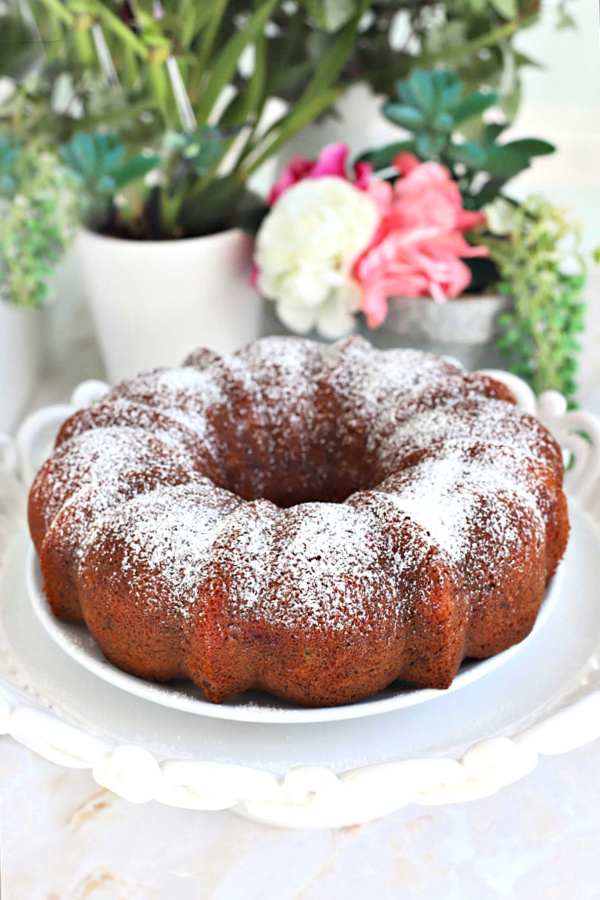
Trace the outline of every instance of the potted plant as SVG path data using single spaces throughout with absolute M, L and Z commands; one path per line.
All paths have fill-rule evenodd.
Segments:
M 421 163 L 412 153 L 402 152 L 390 162 L 387 180 L 374 178 L 372 164 L 361 159 L 350 174 L 347 170 L 348 147 L 340 144 L 326 147 L 315 162 L 301 158 L 293 160 L 275 184 L 269 198 L 271 208 L 259 228 L 256 242 L 254 283 L 266 299 L 274 301 L 278 317 L 289 329 L 304 333 L 314 328 L 325 338 L 337 338 L 359 326 L 358 313 L 362 313 L 370 329 L 381 329 L 397 295 L 424 298 L 440 304 L 460 294 L 473 279 L 466 261 L 487 259 L 491 253 L 487 245 L 466 242 L 464 234 L 486 224 L 483 212 L 465 210 L 459 189 L 446 166 L 432 162 Z M 410 333 L 406 345 L 414 345 L 416 334 Z M 402 344 L 395 333 L 393 345 Z
M 389 173 L 392 162 L 400 154 L 412 154 L 421 161 L 442 164 L 458 187 L 465 209 L 479 212 L 504 192 L 508 182 L 531 164 L 533 157 L 553 153 L 554 146 L 538 139 L 524 139 L 506 142 L 502 140 L 508 121 L 502 110 L 498 93 L 488 88 L 467 92 L 457 73 L 415 70 L 410 77 L 395 84 L 396 99 L 384 105 L 383 112 L 388 121 L 408 132 L 404 138 L 383 148 L 363 154 L 362 160 L 369 162 L 377 173 Z M 390 297 L 385 325 L 373 338 L 380 346 L 401 345 L 423 346 L 434 352 L 457 357 L 470 368 L 497 365 L 500 361 L 496 346 L 499 316 L 511 301 L 496 290 L 500 277 L 493 259 L 476 255 L 464 260 L 471 273 L 469 281 L 463 283 L 460 296 L 450 292 L 442 306 L 430 298 L 403 296 Z M 485 122 L 482 117 L 489 109 L 494 111 L 493 121 Z M 486 221 L 481 215 L 480 226 Z
M 174 362 L 191 342 L 203 342 L 227 350 L 256 336 L 258 309 L 256 299 L 245 287 L 251 244 L 238 225 L 246 216 L 251 188 L 267 161 L 274 159 L 297 134 L 334 104 L 348 86 L 366 81 L 376 90 L 389 93 L 396 78 L 406 75 L 420 59 L 459 62 L 472 83 L 497 79 L 514 33 L 536 18 L 538 3 L 491 3 L 475 8 L 466 0 L 444 4 L 363 0 L 258 0 L 205 0 L 197 4 L 176 0 L 147 4 L 118 0 L 39 0 L 32 6 L 26 0 L 16 6 L 46 55 L 37 61 L 37 95 L 45 97 L 51 114 L 37 121 L 54 141 L 69 144 L 75 135 L 113 134 L 123 146 L 118 165 L 141 155 L 158 160 L 155 170 L 109 192 L 110 174 L 99 195 L 90 166 L 72 145 L 66 152 L 84 194 L 100 204 L 85 203 L 85 228 L 79 243 L 89 293 L 110 377 L 117 378 L 153 361 Z M 413 38 L 400 48 L 389 36 L 406 26 Z
M 345 164 L 349 149 L 342 144 L 327 147 L 317 162 L 293 158 L 269 197 L 273 208 L 259 232 L 257 246 L 257 284 L 266 298 L 275 300 L 280 319 L 294 330 L 305 330 L 310 322 L 330 337 L 358 326 L 379 346 L 415 346 L 458 358 L 470 368 L 500 364 L 504 343 L 499 341 L 503 312 L 513 308 L 514 299 L 500 268 L 501 247 L 510 253 L 510 240 L 506 234 L 493 232 L 499 215 L 488 216 L 487 211 L 495 201 L 511 206 L 504 193 L 509 180 L 529 165 L 533 157 L 554 151 L 549 143 L 535 139 L 502 142 L 505 122 L 482 123 L 482 114 L 497 106 L 497 95 L 490 90 L 465 91 L 456 73 L 416 71 L 396 85 L 398 100 L 383 107 L 387 117 L 413 133 L 389 146 L 363 154 L 355 166 L 354 187 L 367 192 L 380 210 L 375 231 L 369 230 L 369 215 L 354 213 L 354 222 L 360 216 L 371 238 L 359 241 L 359 251 L 348 252 L 336 246 L 334 259 L 346 258 L 344 276 L 317 270 L 323 259 L 310 259 L 308 229 L 315 226 L 304 221 L 298 199 L 288 198 L 286 208 L 296 204 L 292 214 L 302 256 L 291 272 L 289 254 L 285 261 L 288 272 L 277 271 L 271 248 L 274 233 L 285 231 L 285 209 L 277 210 L 279 194 L 298 181 L 330 176 L 348 180 Z M 337 288 L 337 323 L 330 316 L 334 278 L 340 284 L 347 279 L 343 301 Z M 317 300 L 320 292 L 328 298 L 329 314 Z M 305 286 L 293 302 L 295 280 Z M 329 218 L 330 240 L 335 241 L 335 229 Z M 327 242 L 319 233 L 318 254 Z
M 43 332 L 42 309 L 50 298 L 53 269 L 72 237 L 76 224 L 75 212 L 66 177 L 52 147 L 39 142 L 23 143 L 0 133 L 0 432 L 11 432 L 16 425 L 32 390 L 43 358 Z
M 239 226 L 251 206 L 253 178 L 293 135 L 335 102 L 347 81 L 345 70 L 354 52 L 361 22 L 371 3 L 366 0 L 337 4 L 308 0 L 292 4 L 279 0 L 243 3 L 232 0 L 212 0 L 192 5 L 181 0 L 153 4 L 151 9 L 125 2 L 115 4 L 94 0 L 42 0 L 35 8 L 36 28 L 50 42 L 37 79 L 55 115 L 43 124 L 62 145 L 62 159 L 78 180 L 85 203 L 84 229 L 79 244 L 89 294 L 110 378 L 119 378 L 150 364 L 176 362 L 194 342 L 229 351 L 258 335 L 259 303 L 247 284 L 252 242 Z

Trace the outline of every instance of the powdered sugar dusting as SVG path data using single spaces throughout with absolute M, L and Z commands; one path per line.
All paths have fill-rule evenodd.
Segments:
M 409 350 L 378 352 L 357 338 L 326 348 L 301 339 L 267 338 L 230 357 L 198 356 L 201 367 L 155 370 L 121 384 L 87 416 L 74 420 L 38 487 L 51 520 L 62 507 L 82 513 L 71 520 L 70 537 L 87 572 L 100 547 L 115 559 L 115 578 L 124 580 L 143 602 L 186 616 L 198 611 L 200 585 L 209 583 L 213 570 L 229 575 L 228 602 L 232 616 L 277 627 L 352 633 L 353 629 L 373 630 L 392 615 L 406 619 L 401 574 L 426 565 L 426 553 L 433 544 L 454 572 L 464 563 L 478 529 L 487 535 L 487 553 L 497 564 L 521 540 L 512 507 L 525 510 L 541 543 L 544 525 L 531 484 L 531 461 L 545 466 L 555 450 L 541 426 L 508 403 L 485 396 L 484 387 L 441 358 Z M 357 502 L 358 493 L 343 503 L 304 502 L 283 510 L 264 499 L 248 503 L 232 492 L 238 488 L 233 476 L 225 491 L 198 474 L 198 461 L 177 424 L 186 428 L 237 476 L 248 478 L 247 499 L 271 496 L 279 483 L 320 488 L 336 480 L 342 463 L 369 487 L 369 504 Z M 386 519 L 400 516 L 413 524 L 416 537 L 412 545 L 394 548 L 385 532 Z M 475 443 L 496 448 L 494 454 L 472 452 Z M 423 458 L 403 466 L 414 451 L 425 451 Z M 157 422 L 154 409 L 168 419 Z
M 137 479 L 142 490 L 144 481 L 151 472 L 156 474 L 149 480 L 154 483 L 171 480 L 175 477 L 182 481 L 181 472 L 193 474 L 193 463 L 185 453 L 179 441 L 165 431 L 154 435 L 143 429 L 113 426 L 88 430 L 61 444 L 51 459 L 49 476 L 34 484 L 34 490 L 39 489 L 42 493 L 49 523 L 72 494 L 84 487 L 96 486 L 104 495 L 111 495 L 131 479 Z
M 387 548 L 382 538 L 374 529 L 372 519 L 363 512 L 346 505 L 311 503 L 289 510 L 280 524 L 279 538 L 276 542 L 271 570 L 270 591 L 260 610 L 266 621 L 281 623 L 290 627 L 344 629 L 351 630 L 361 627 L 371 630 L 373 623 L 379 621 L 394 599 L 395 591 L 385 564 Z
M 537 520 L 541 532 L 544 524 L 535 500 L 523 479 L 519 468 L 511 469 L 516 458 L 507 456 L 496 465 L 491 465 L 489 459 L 471 459 L 460 446 L 451 445 L 427 456 L 400 476 L 392 477 L 377 489 L 379 496 L 386 494 L 386 502 L 405 513 L 427 532 L 437 546 L 447 553 L 454 562 L 461 565 L 464 561 L 474 529 L 483 518 L 488 526 L 493 523 L 498 539 L 490 549 L 495 556 L 501 553 L 508 537 L 509 522 L 507 498 L 519 498 L 520 504 L 528 507 Z
M 552 440 L 538 423 L 518 408 L 504 401 L 484 397 L 465 400 L 464 395 L 446 398 L 438 405 L 422 409 L 416 407 L 408 416 L 403 407 L 385 406 L 377 429 L 382 435 L 379 457 L 382 468 L 393 471 L 395 463 L 414 451 L 445 444 L 477 439 L 500 446 L 515 446 L 532 457 L 545 461 L 552 450 Z
M 227 399 L 216 380 L 205 370 L 199 370 L 192 367 L 178 367 L 180 368 L 157 369 L 120 384 L 109 394 L 107 399 L 124 398 L 147 404 L 165 413 L 193 430 L 201 437 L 210 438 L 210 433 L 206 423 L 209 411 L 220 406 L 227 406 Z
M 189 606 L 197 596 L 198 570 L 202 561 L 206 559 L 212 543 L 216 540 L 228 514 L 243 502 L 230 493 L 214 487 L 208 479 L 200 479 L 196 484 L 174 486 L 162 486 L 150 493 L 140 495 L 122 504 L 102 519 L 88 535 L 82 548 L 82 565 L 98 545 L 109 548 L 117 542 L 120 549 L 119 571 L 134 592 L 138 592 L 141 601 L 166 603 L 189 614 Z

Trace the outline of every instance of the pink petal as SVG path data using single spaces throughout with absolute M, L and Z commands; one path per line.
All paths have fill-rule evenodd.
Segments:
M 480 225 L 485 225 L 487 221 L 485 214 L 477 211 L 469 211 L 462 209 L 458 211 L 458 217 L 457 226 L 460 231 L 466 231 L 471 229 Z
M 368 327 L 374 329 L 379 327 L 384 321 L 387 315 L 387 295 L 378 284 L 368 288 L 364 291 L 361 303 L 361 309 L 366 316 Z
M 257 291 L 259 291 L 258 280 L 260 273 L 259 267 L 256 262 L 253 261 L 252 264 L 248 282 L 251 287 Z
M 441 286 L 434 282 L 431 282 L 429 286 L 432 299 L 437 303 L 441 304 L 446 302 L 448 298 L 442 289 Z
M 346 169 L 346 163 L 349 152 L 348 146 L 343 143 L 327 144 L 321 152 L 318 159 L 314 165 L 309 177 L 313 178 L 317 178 L 325 176 L 336 176 L 347 180 Z
M 392 161 L 392 165 L 399 171 L 401 175 L 405 176 L 421 165 L 418 159 L 415 155 L 408 152 L 402 152 Z
M 383 216 L 388 215 L 391 210 L 393 195 L 393 190 L 392 185 L 388 182 L 377 180 L 370 183 L 365 190 L 374 201 L 378 207 Z
M 365 161 L 357 162 L 354 167 L 355 183 L 358 188 L 364 191 L 369 191 L 370 181 L 373 171 L 373 166 L 369 163 Z

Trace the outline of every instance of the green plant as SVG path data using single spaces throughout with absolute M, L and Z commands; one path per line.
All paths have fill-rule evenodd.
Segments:
M 60 157 L 80 189 L 78 204 L 83 216 L 87 221 L 103 230 L 114 229 L 120 193 L 130 185 L 140 180 L 159 165 L 161 159 L 156 155 L 145 155 L 139 154 L 127 157 L 126 150 L 118 135 L 111 133 L 90 134 L 78 132 L 69 143 L 60 146 Z M 127 221 L 135 207 L 123 198 L 120 214 L 123 221 Z
M 527 380 L 537 393 L 550 389 L 559 390 L 572 402 L 576 391 L 577 356 L 582 348 L 577 337 L 584 329 L 585 305 L 583 298 L 585 279 L 585 262 L 580 250 L 580 227 L 569 221 L 564 212 L 542 197 L 534 196 L 518 205 L 499 199 L 488 211 L 488 218 L 495 237 L 485 239 L 500 273 L 499 291 L 513 299 L 513 309 L 503 314 L 499 320 L 502 332 L 497 344 L 511 371 Z
M 160 161 L 159 157 L 154 155 L 138 155 L 127 158 L 125 148 L 118 135 L 109 133 L 93 134 L 77 133 L 69 143 L 61 147 L 60 154 L 63 160 L 94 198 L 109 198 L 128 184 L 144 176 L 158 165 Z
M 537 139 L 522 139 L 500 144 L 499 139 L 507 124 L 483 124 L 482 114 L 499 102 L 497 92 L 480 90 L 467 92 L 456 72 L 415 70 L 408 79 L 396 82 L 397 101 L 385 104 L 383 111 L 387 119 L 413 134 L 411 138 L 362 155 L 378 170 L 387 169 L 401 151 L 413 152 L 420 160 L 435 160 L 446 166 L 459 186 L 466 208 L 478 209 L 494 200 L 502 191 L 509 180 L 530 166 L 533 157 L 555 152 L 553 144 Z
M 74 232 L 76 217 L 74 196 L 69 189 L 68 178 L 59 164 L 54 149 L 37 141 L 24 145 L 0 134 L 0 299 L 24 307 L 41 306 L 47 298 L 54 267 L 68 245 Z
M 134 158 L 144 151 L 161 157 L 161 177 L 146 192 L 135 228 L 135 237 L 194 236 L 231 225 L 252 174 L 299 130 L 333 104 L 343 88 L 343 72 L 352 55 L 363 15 L 371 5 L 371 0 L 304 0 L 291 4 L 281 0 L 253 0 L 244 4 L 233 0 L 175 0 L 110 3 L 103 0 L 37 0 L 32 7 L 39 30 L 47 41 L 48 58 L 41 78 L 52 68 L 55 74 L 52 95 L 59 77 L 73 97 L 59 106 L 68 113 L 57 118 L 61 141 L 76 133 L 114 132 Z M 318 39 L 318 47 L 306 54 L 307 32 Z M 291 107 L 280 104 L 274 116 L 273 98 L 292 99 Z M 119 227 L 125 219 L 119 215 L 108 222 Z M 53 122 L 43 121 L 42 127 L 52 130 Z M 79 111 L 69 119 L 68 109 Z
M 389 95 L 397 78 L 406 77 L 416 65 L 455 65 L 468 85 L 504 85 L 500 101 L 510 117 L 520 66 L 532 63 L 512 49 L 512 35 L 537 19 L 539 0 L 281 0 L 35 0 L 17 5 L 31 10 L 47 56 L 38 65 L 28 104 L 35 93 L 36 119 L 20 118 L 20 126 L 62 143 L 78 132 L 117 132 L 131 156 L 146 150 L 162 156 L 163 183 L 148 190 L 135 229 L 136 237 L 197 235 L 225 227 L 233 221 L 253 174 L 307 124 L 329 111 L 346 86 L 362 81 Z M 166 134 L 201 135 L 208 144 L 208 129 L 218 128 L 219 140 L 211 146 L 220 149 L 200 176 L 190 170 L 185 155 L 164 148 Z M 398 23 L 407 30 L 406 39 L 392 41 Z M 126 217 L 109 219 L 118 226 Z

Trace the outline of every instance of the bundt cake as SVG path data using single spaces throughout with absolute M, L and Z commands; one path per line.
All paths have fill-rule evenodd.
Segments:
M 40 558 L 47 600 L 56 617 L 85 621 L 107 658 L 119 668 L 149 680 L 190 679 L 216 704 L 246 689 L 259 689 L 299 704 L 322 707 L 366 698 L 399 678 L 423 687 L 448 688 L 464 657 L 491 657 L 526 637 L 534 624 L 546 586 L 565 550 L 569 525 L 562 485 L 563 463 L 560 448 L 538 420 L 518 408 L 508 388 L 487 376 L 468 374 L 446 359 L 412 350 L 378 351 L 356 336 L 326 348 L 303 338 L 265 338 L 228 357 L 199 349 L 181 367 L 156 369 L 120 383 L 96 404 L 69 417 L 30 491 L 30 530 Z

